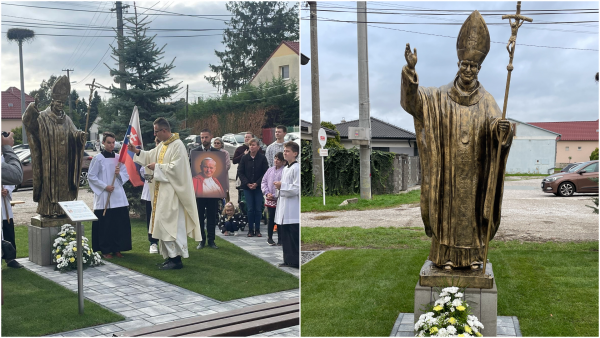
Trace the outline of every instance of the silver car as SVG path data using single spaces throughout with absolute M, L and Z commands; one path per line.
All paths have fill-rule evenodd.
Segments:
M 240 146 L 244 144 L 244 138 L 245 134 L 226 134 L 222 136 L 223 143 L 224 145 L 224 149 L 227 150 L 230 155 L 230 159 L 231 157 L 232 159 L 236 149 Z

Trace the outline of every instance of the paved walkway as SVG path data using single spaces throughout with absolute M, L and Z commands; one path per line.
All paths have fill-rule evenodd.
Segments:
M 284 271 L 294 275 L 294 276 L 299 277 L 299 269 L 289 268 L 282 268 L 278 267 L 278 264 L 283 263 L 283 252 L 281 246 L 271 246 L 267 244 L 268 232 L 267 226 L 260 222 L 260 229 L 263 237 L 246 237 L 249 228 L 246 226 L 245 231 L 238 231 L 235 236 L 225 236 L 216 228 L 216 235 L 222 239 L 226 240 L 245 250 L 253 255 L 262 259 Z M 274 233 L 273 238 L 276 243 L 278 234 Z
M 222 302 L 108 262 L 102 266 L 89 268 L 84 271 L 84 296 L 99 305 L 124 316 L 126 320 L 119 322 L 60 333 L 52 336 L 110 336 L 114 333 L 169 322 L 200 315 L 207 315 L 264 303 L 274 302 L 287 299 L 299 297 L 298 289 Z M 62 273 L 55 271 L 53 266 L 42 267 L 28 261 L 28 257 L 17 260 L 27 269 L 63 286 L 77 293 L 77 276 L 76 271 Z M 299 326 L 282 330 L 281 335 L 289 336 L 299 336 Z
M 497 316 L 497 337 L 522 337 L 518 320 L 516 316 Z M 414 313 L 400 313 L 389 337 L 414 337 Z

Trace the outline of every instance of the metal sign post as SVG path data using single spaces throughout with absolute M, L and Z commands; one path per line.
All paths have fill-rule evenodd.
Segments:
M 320 128 L 318 134 L 319 142 L 321 146 L 319 150 L 319 154 L 321 155 L 322 161 L 322 175 L 323 179 L 322 182 L 322 186 L 323 192 L 322 190 L 323 200 L 323 205 L 326 205 L 325 196 L 325 185 L 324 164 L 324 157 L 327 156 L 327 149 L 323 149 L 327 141 L 326 131 L 322 128 Z
M 89 208 L 84 201 L 78 200 L 80 201 L 60 202 L 58 203 L 71 221 L 75 223 L 76 235 L 77 261 L 78 296 L 79 314 L 84 314 L 84 303 L 83 280 L 83 245 L 82 240 L 84 228 L 83 230 L 82 221 L 93 221 L 98 220 L 94 213 Z

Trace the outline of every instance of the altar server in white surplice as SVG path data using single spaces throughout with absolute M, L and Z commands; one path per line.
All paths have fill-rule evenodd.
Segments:
M 125 165 L 118 162 L 118 158 L 113 151 L 115 146 L 115 134 L 106 131 L 103 135 L 103 142 L 104 150 L 93 158 L 88 169 L 88 178 L 90 187 L 94 193 L 94 212 L 98 219 L 92 223 L 92 247 L 94 251 L 101 251 L 105 258 L 110 259 L 114 256 L 122 258 L 121 252 L 132 250 L 131 229 L 127 198 L 123 186 L 129 179 Z M 104 209 L 107 208 L 104 216 Z M 110 201 L 108 199 L 110 193 Z
M 171 129 L 167 120 L 159 117 L 153 124 L 155 135 L 161 142 L 157 147 L 149 151 L 137 150 L 130 142 L 128 149 L 136 154 L 133 161 L 153 171 L 153 180 L 149 185 L 149 189 L 152 200 L 152 213 L 149 232 L 155 238 L 160 240 L 160 252 L 166 260 L 160 268 L 161 270 L 182 269 L 182 258 L 188 258 L 187 235 L 197 241 L 202 240 L 190 167 L 186 148 L 177 133 L 171 133 Z

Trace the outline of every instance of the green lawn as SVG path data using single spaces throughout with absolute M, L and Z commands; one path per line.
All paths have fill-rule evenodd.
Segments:
M 372 200 L 366 200 L 360 199 L 360 195 L 350 195 L 330 196 L 326 195 L 326 205 L 324 206 L 322 197 L 302 196 L 301 201 L 301 212 L 323 212 L 327 211 L 356 210 L 379 209 L 394 207 L 404 204 L 420 203 L 420 190 L 414 190 L 407 193 L 379 195 L 372 195 Z M 358 202 L 341 207 L 338 205 L 345 200 L 352 198 L 359 198 Z
M 78 297 L 76 293 L 72 292 L 25 269 L 9 269 L 3 262 L 2 273 L 3 304 L 1 309 L 2 337 L 23 336 L 40 336 L 83 328 L 107 323 L 124 320 L 122 316 L 109 311 L 94 303 L 86 300 L 84 302 L 84 315 L 78 315 Z
M 164 261 L 161 255 L 149 254 L 145 221 L 131 219 L 132 231 L 133 251 L 124 252 L 125 258 L 114 258 L 109 261 L 164 281 L 221 301 L 226 301 L 240 298 L 299 288 L 299 279 L 279 269 L 228 242 L 217 237 L 215 242 L 219 246 L 218 250 L 207 248 L 200 250 L 196 250 L 196 243 L 188 237 L 188 244 L 190 257 L 183 260 L 184 268 L 180 270 L 160 271 L 156 265 Z M 18 257 L 27 257 L 27 227 L 16 227 L 17 247 L 19 248 Z M 86 236 L 91 240 L 91 223 L 85 223 L 85 230 Z M 281 250 L 281 247 L 270 247 L 274 250 Z M 265 238 L 264 245 L 268 245 Z
M 412 313 L 414 309 L 414 287 L 417 283 L 419 270 L 427 257 L 430 243 L 428 238 L 415 229 L 384 228 L 372 229 L 348 228 L 302 228 L 302 244 L 327 246 L 346 247 L 351 250 L 333 250 L 326 252 L 302 267 L 302 336 L 388 336 L 399 313 Z M 517 316 L 524 336 L 598 336 L 598 242 L 562 243 L 528 243 L 491 241 L 489 259 L 493 263 L 498 289 L 498 316 Z M 400 244 L 394 244 L 392 238 L 396 239 Z

